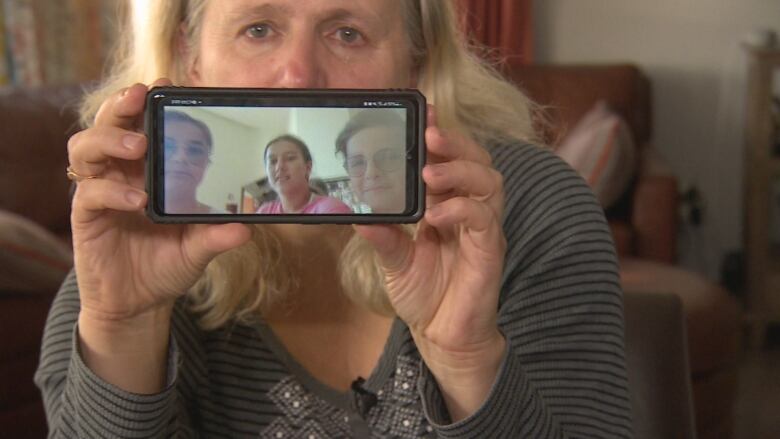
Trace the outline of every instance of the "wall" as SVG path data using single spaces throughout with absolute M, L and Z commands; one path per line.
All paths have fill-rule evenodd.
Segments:
M 178 107 L 179 111 L 185 112 L 208 125 L 212 133 L 214 145 L 211 161 L 197 190 L 197 200 L 218 209 L 224 209 L 230 195 L 235 202 L 241 199 L 241 187 L 266 176 L 263 153 L 268 142 L 282 134 L 292 134 L 302 139 L 308 146 L 312 155 L 314 165 L 312 176 L 322 178 L 346 177 L 341 159 L 335 156 L 335 139 L 349 118 L 349 109 L 302 109 L 206 107 Z
M 534 5 L 536 60 L 541 63 L 614 62 L 630 61 L 639 65 L 651 79 L 653 90 L 654 143 L 671 164 L 683 186 L 694 185 L 702 191 L 706 205 L 704 220 L 700 227 L 683 227 L 680 238 L 681 263 L 716 280 L 723 253 L 742 247 L 742 112 L 744 96 L 745 57 L 739 43 L 744 36 L 758 29 L 771 28 L 780 32 L 780 0 L 537 0 Z
M 239 200 L 241 187 L 255 178 L 262 166 L 262 154 L 257 152 L 256 141 L 257 134 L 253 128 L 205 109 L 193 107 L 181 109 L 195 118 L 202 121 L 208 125 L 212 134 L 214 145 L 210 164 L 206 171 L 202 182 L 197 188 L 197 199 L 201 202 L 218 209 L 225 209 L 229 195 L 235 200 Z
M 349 119 L 349 109 L 334 109 L 302 108 L 295 110 L 291 119 L 290 130 L 302 139 L 308 146 L 312 155 L 313 162 L 312 177 L 325 179 L 345 176 L 345 172 L 341 158 L 335 155 L 335 140 Z

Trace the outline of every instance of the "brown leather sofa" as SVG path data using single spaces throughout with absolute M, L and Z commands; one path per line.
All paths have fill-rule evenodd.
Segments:
M 692 274 L 673 268 L 676 228 L 676 185 L 673 176 L 657 165 L 650 148 L 644 147 L 642 173 L 622 208 L 608 213 L 621 257 L 623 279 L 626 286 L 627 347 L 634 406 L 638 437 L 657 437 L 656 432 L 676 431 L 675 437 L 688 437 L 689 413 L 685 412 L 689 382 L 685 377 L 692 376 L 699 438 L 729 437 L 736 354 L 737 308 L 721 289 Z M 75 101 L 83 88 L 74 86 L 32 90 L 0 88 L 0 208 L 23 215 L 68 241 L 69 233 L 69 183 L 65 176 L 67 139 L 76 129 Z M 551 106 L 555 127 L 571 127 L 598 97 L 606 97 L 626 118 L 642 145 L 646 145 L 651 132 L 649 84 L 635 67 L 627 66 L 561 66 L 509 67 L 509 76 L 529 92 L 534 99 Z M 18 438 L 45 438 L 46 426 L 39 395 L 32 382 L 45 316 L 56 288 L 36 292 L 0 291 L 0 389 L 0 436 Z M 674 311 L 680 302 L 685 314 L 688 337 L 683 340 L 684 330 L 674 324 Z M 690 371 L 682 353 L 686 344 L 690 347 Z M 641 288 L 654 294 L 634 295 Z M 664 292 L 670 293 L 679 300 L 669 301 Z
M 628 297 L 636 293 L 675 294 L 681 301 L 685 315 L 697 434 L 700 439 L 731 437 L 740 337 L 741 314 L 739 305 L 724 289 L 695 273 L 675 267 L 678 220 L 678 192 L 676 179 L 651 143 L 652 129 L 651 85 L 647 78 L 636 66 L 629 64 L 603 65 L 548 65 L 522 66 L 509 63 L 505 68 L 505 74 L 527 92 L 533 100 L 546 108 L 552 131 L 547 135 L 551 139 L 561 139 L 598 100 L 605 100 L 628 124 L 640 150 L 637 176 L 632 187 L 615 206 L 608 209 L 607 215 L 620 258 L 623 289 Z M 632 318 L 627 308 L 626 319 Z M 644 340 L 629 339 L 630 343 Z
M 61 238 L 65 242 L 69 242 L 69 182 L 65 177 L 64 170 L 67 164 L 66 142 L 69 137 L 77 128 L 74 107 L 81 93 L 81 86 L 34 89 L 8 88 L 0 89 L 0 181 L 0 209 L 15 213 L 30 219 Z M 47 427 L 39 393 L 32 381 L 33 372 L 37 366 L 43 326 L 57 286 L 40 291 L 22 284 L 18 290 L 0 290 L 0 436 L 11 438 L 46 438 Z M 31 280 L 29 284 L 40 284 L 39 280 Z
M 626 343 L 626 360 L 631 391 L 631 400 L 635 439 L 671 438 L 680 439 L 694 439 L 695 433 L 689 364 L 687 355 L 688 350 L 682 302 L 676 294 L 660 293 L 628 293 L 624 299 Z
M 652 116 L 650 83 L 634 65 L 535 65 L 531 66 L 513 65 L 506 65 L 506 74 L 545 110 L 548 122 L 543 131 L 551 144 L 556 145 L 599 100 L 603 100 L 627 122 L 639 151 L 639 173 L 630 191 L 626 194 L 607 212 L 616 247 L 621 257 L 634 257 L 674 263 L 676 250 L 677 214 L 678 195 L 676 179 L 650 142 L 652 131 Z

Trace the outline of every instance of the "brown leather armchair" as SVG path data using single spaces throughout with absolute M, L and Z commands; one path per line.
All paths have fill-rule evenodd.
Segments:
M 638 174 L 630 191 L 607 213 L 618 253 L 622 257 L 630 256 L 673 264 L 676 257 L 677 206 L 678 198 L 676 178 L 650 142 L 652 127 L 652 112 L 649 80 L 635 67 L 630 65 L 540 65 L 526 66 L 509 64 L 506 69 L 507 76 L 522 88 L 534 101 L 542 106 L 549 122 L 545 134 L 554 146 L 600 99 L 606 101 L 612 109 L 622 116 L 630 128 L 640 152 Z
M 675 267 L 678 220 L 678 197 L 677 180 L 659 153 L 651 144 L 652 127 L 651 82 L 636 66 L 628 64 L 554 65 L 523 66 L 510 63 L 504 66 L 505 75 L 520 86 L 536 102 L 545 108 L 551 129 L 546 136 L 555 142 L 563 137 L 597 101 L 604 100 L 628 123 L 640 152 L 637 176 L 632 186 L 618 203 L 606 212 L 620 259 L 622 284 L 627 300 L 635 293 L 675 294 L 682 302 L 685 318 L 697 432 L 700 439 L 730 437 L 733 421 L 732 409 L 736 384 L 737 364 L 740 342 L 740 309 L 736 302 L 725 290 L 698 274 Z M 626 319 L 632 318 L 627 308 Z M 628 342 L 644 342 L 635 338 Z

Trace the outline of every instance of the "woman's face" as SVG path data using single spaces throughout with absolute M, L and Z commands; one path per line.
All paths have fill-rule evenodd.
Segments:
M 184 121 L 169 121 L 165 123 L 164 155 L 165 159 L 164 166 L 166 189 L 166 194 L 175 194 L 191 192 L 200 184 L 209 162 L 211 148 L 205 134 L 197 125 Z
M 272 188 L 279 194 L 283 196 L 289 194 L 309 190 L 308 179 L 312 166 L 312 162 L 306 162 L 304 157 L 299 147 L 294 143 L 284 140 L 280 140 L 270 145 L 266 152 L 265 162 L 267 177 Z
M 373 213 L 403 213 L 406 204 L 405 195 L 405 130 L 389 127 L 374 127 L 361 130 L 354 134 L 346 144 L 346 166 L 350 179 L 351 188 L 359 200 L 369 205 Z
M 201 86 L 296 88 L 393 88 L 414 86 L 409 46 L 400 2 L 396 0 L 245 0 L 218 1 L 210 0 L 204 12 L 200 38 L 188 72 L 191 85 Z

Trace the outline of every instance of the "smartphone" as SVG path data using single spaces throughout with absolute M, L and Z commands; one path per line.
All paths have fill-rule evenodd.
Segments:
M 149 143 L 146 165 L 147 215 L 157 223 L 328 223 L 332 224 L 411 223 L 419 221 L 425 210 L 425 187 L 420 173 L 425 162 L 424 132 L 426 125 L 426 100 L 418 90 L 347 90 L 206 88 L 156 87 L 147 93 L 145 128 Z

